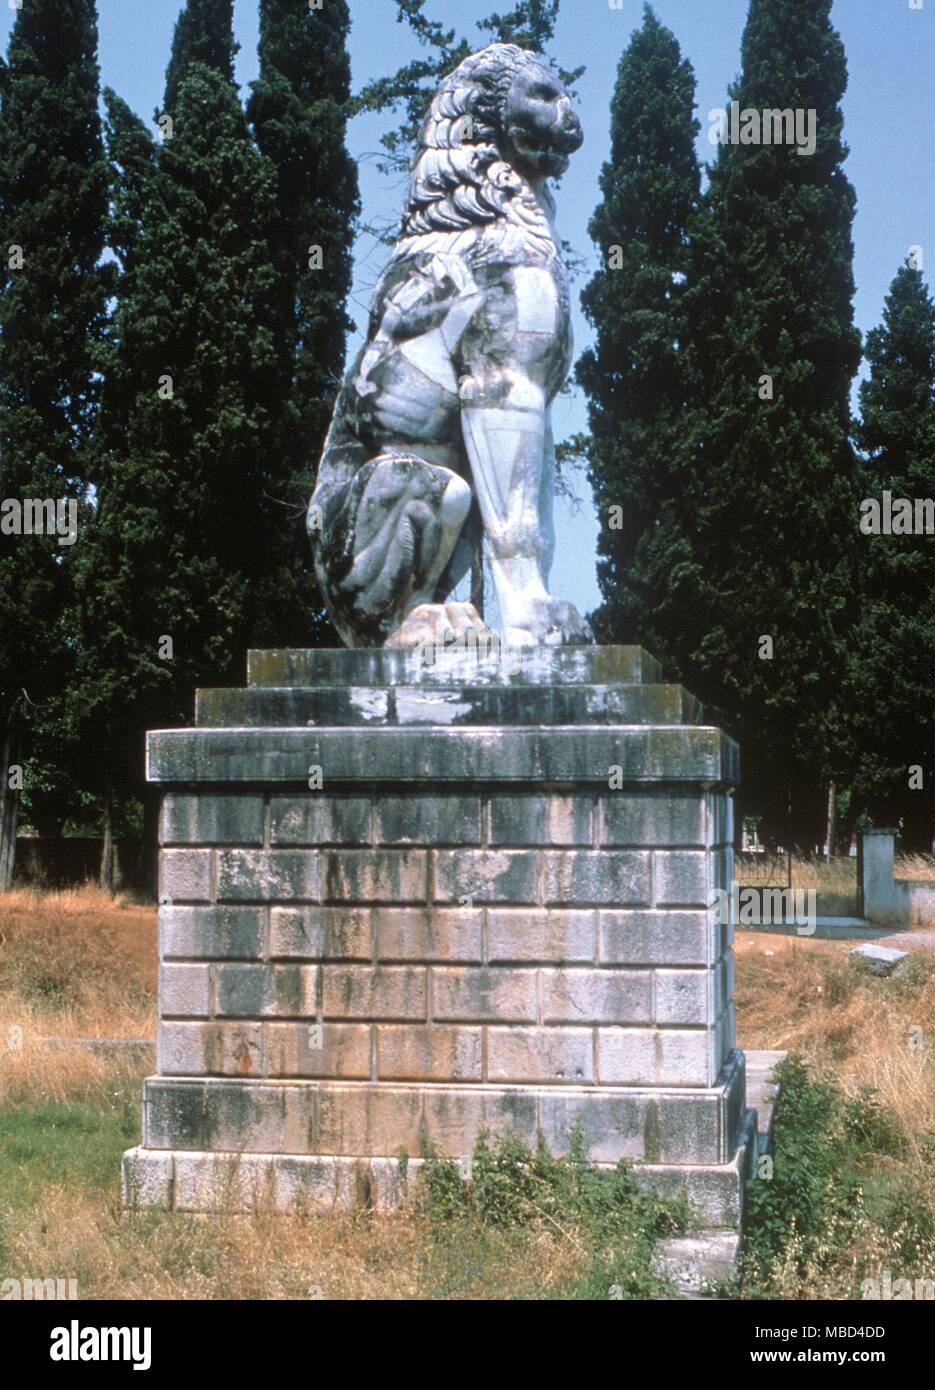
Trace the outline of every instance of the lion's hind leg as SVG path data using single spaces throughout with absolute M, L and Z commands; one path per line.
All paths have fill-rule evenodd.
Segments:
M 414 609 L 435 604 L 437 585 L 447 567 L 472 505 L 471 487 L 454 472 L 402 450 L 389 449 L 362 465 L 348 483 L 320 490 L 315 499 L 320 509 L 320 533 L 314 537 L 316 573 L 338 633 L 352 646 L 379 646 L 392 639 L 394 645 L 410 645 L 405 639 L 399 641 L 400 630 Z

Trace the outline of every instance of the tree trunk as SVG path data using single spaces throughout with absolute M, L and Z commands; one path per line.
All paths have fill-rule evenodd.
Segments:
M 829 863 L 834 853 L 834 844 L 836 828 L 836 781 L 830 780 L 828 790 L 825 858 Z
M 11 887 L 15 868 L 19 791 L 9 786 L 10 768 L 17 763 L 19 740 L 8 732 L 4 740 L 2 774 L 2 814 L 0 818 L 0 891 L 8 891 Z
M 114 849 L 113 838 L 112 789 L 109 780 L 105 787 L 103 814 L 103 840 L 100 871 L 100 887 L 106 892 L 112 894 L 114 890 Z
M 6 822 L 7 804 L 9 795 L 10 735 L 8 729 L 4 734 L 0 764 L 0 891 L 5 891 L 8 886 L 5 875 L 5 868 L 7 853 L 7 829 Z
M 158 836 L 160 801 L 160 796 L 157 788 L 145 786 L 143 790 L 143 835 L 142 856 L 143 892 L 148 900 L 156 902 L 158 879 Z

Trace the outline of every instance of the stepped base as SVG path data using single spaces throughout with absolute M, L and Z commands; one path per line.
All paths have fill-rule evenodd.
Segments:
M 139 1147 L 125 1153 L 123 1163 L 123 1200 L 128 1211 L 152 1208 L 185 1212 L 250 1212 L 261 1211 L 326 1213 L 369 1210 L 388 1215 L 398 1210 L 411 1194 L 425 1161 L 420 1158 L 390 1158 L 212 1151 L 157 1150 Z M 753 1168 L 755 1144 L 755 1116 L 748 1111 L 740 1141 L 729 1163 L 691 1166 L 678 1164 L 636 1165 L 633 1171 L 638 1184 L 662 1197 L 685 1196 L 704 1227 L 735 1232 L 741 1225 L 745 1184 Z M 597 1163 L 598 1168 L 613 1169 L 613 1163 Z M 462 1162 L 465 1178 L 470 1172 Z
M 732 927 L 710 908 L 732 879 L 732 791 L 738 776 L 737 749 L 681 687 L 661 685 L 658 665 L 638 648 L 478 649 L 438 651 L 294 651 L 251 653 L 247 689 L 198 692 L 196 728 L 150 733 L 147 777 L 161 786 L 159 1072 L 145 1083 L 143 1145 L 126 1156 L 126 1202 L 190 1211 L 256 1205 L 393 1209 L 404 1196 L 427 1143 L 463 1162 L 484 1130 L 513 1133 L 562 1154 L 577 1123 L 595 1162 L 633 1161 L 640 1180 L 661 1193 L 687 1195 L 705 1227 L 732 1230 L 740 1223 L 744 1175 L 753 1159 L 742 1054 L 734 1048 Z

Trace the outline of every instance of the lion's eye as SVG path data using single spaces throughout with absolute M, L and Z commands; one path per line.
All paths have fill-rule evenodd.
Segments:
M 549 102 L 557 99 L 558 93 L 553 87 L 543 84 L 535 84 L 531 90 L 531 95 L 534 99 Z

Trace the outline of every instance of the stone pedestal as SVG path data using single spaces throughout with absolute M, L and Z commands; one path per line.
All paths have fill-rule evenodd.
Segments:
M 281 651 L 251 653 L 248 689 L 198 692 L 196 728 L 150 734 L 147 776 L 161 786 L 159 1074 L 145 1081 L 143 1144 L 125 1155 L 126 1202 L 200 1211 L 264 1201 L 277 1206 L 396 1205 L 428 1140 L 457 1159 L 470 1154 L 480 1130 L 510 1130 L 562 1153 L 578 1121 L 598 1163 L 634 1160 L 642 1181 L 665 1193 L 685 1192 L 708 1227 L 734 1229 L 740 1221 L 743 1179 L 754 1154 L 741 1054 L 734 1046 L 731 931 L 707 905 L 732 879 L 732 789 L 738 777 L 737 749 L 682 688 L 658 684 L 657 663 L 637 648 L 572 648 L 529 652 Z

